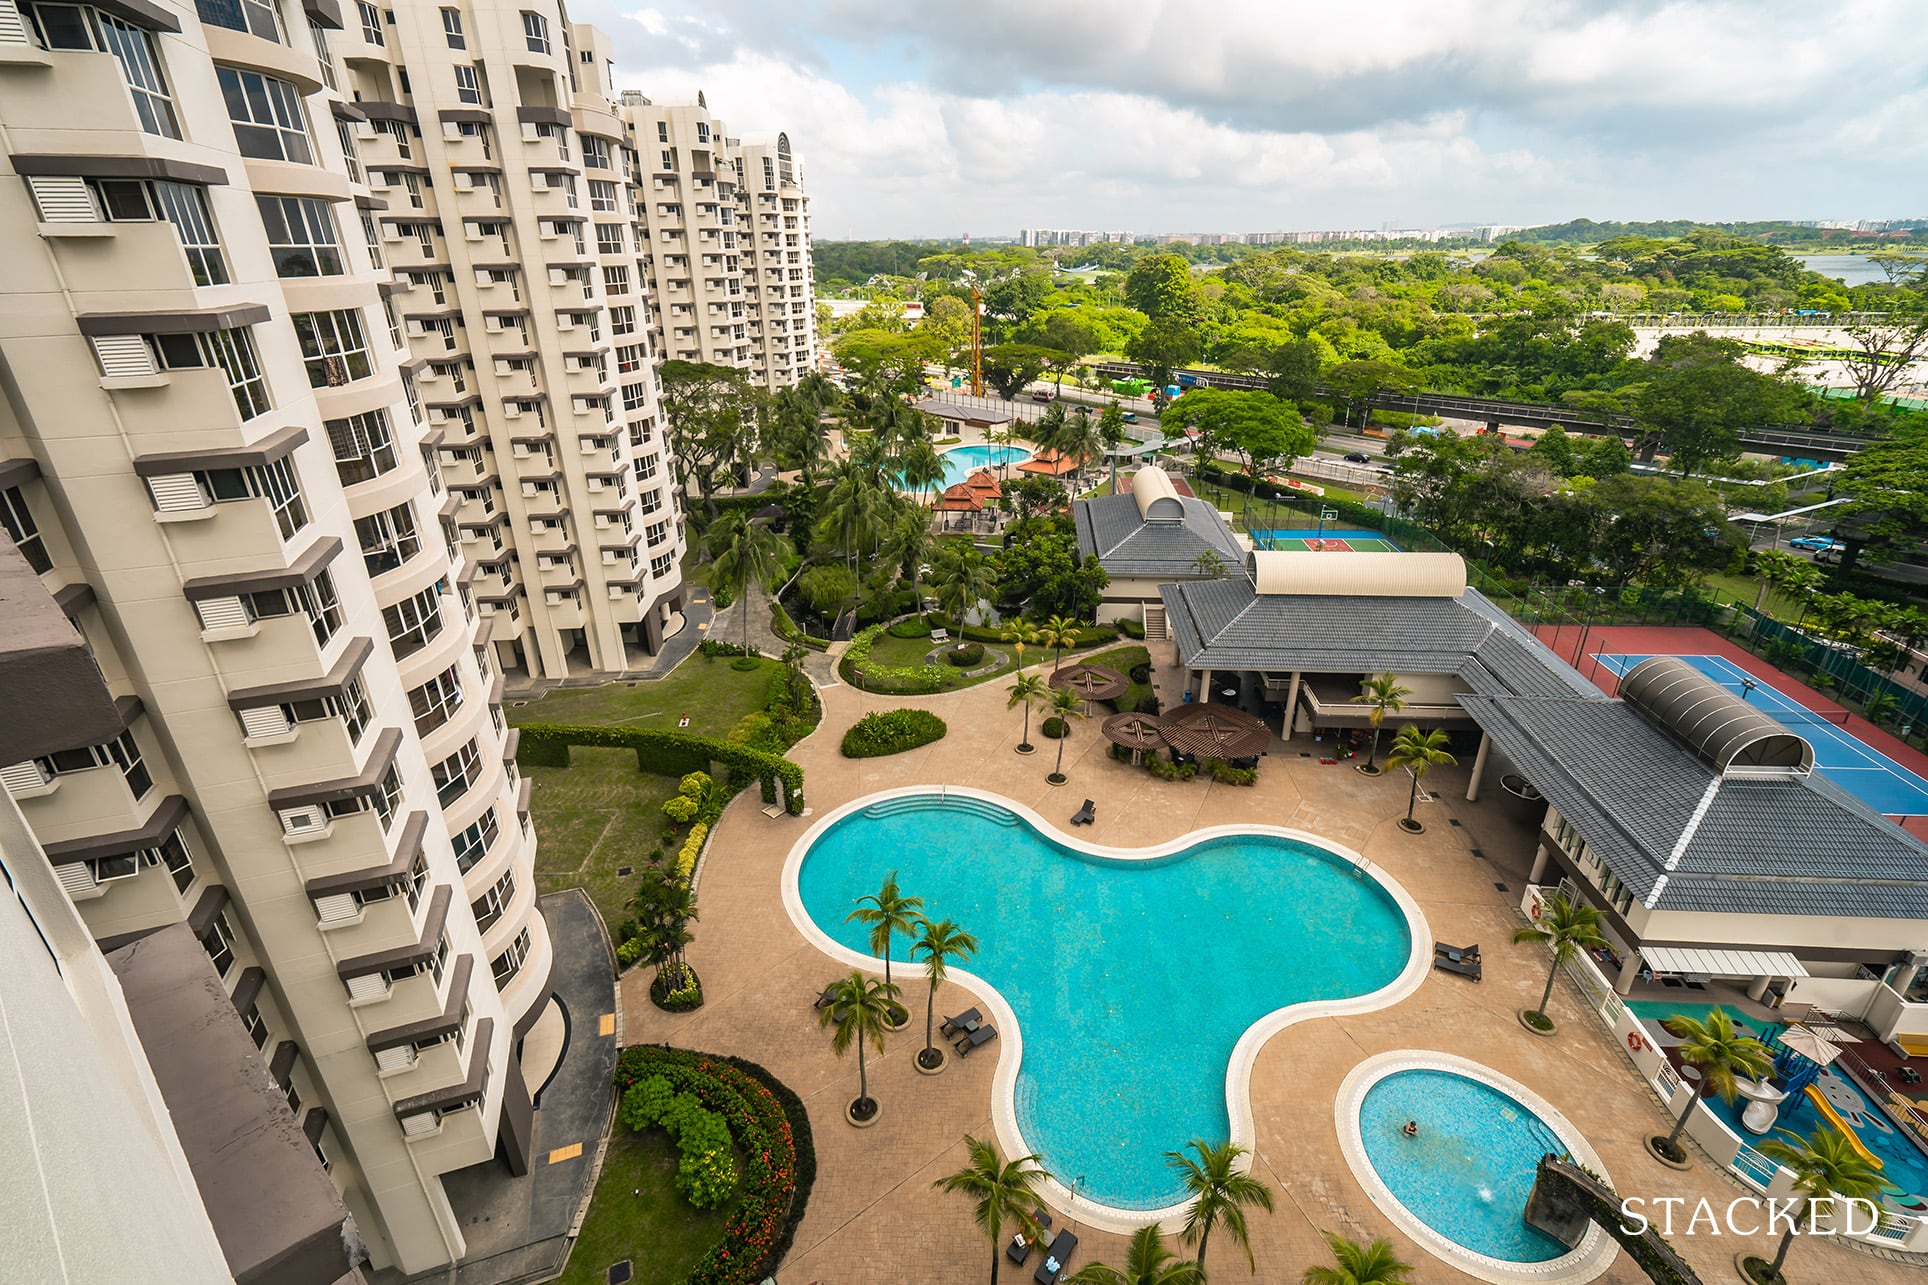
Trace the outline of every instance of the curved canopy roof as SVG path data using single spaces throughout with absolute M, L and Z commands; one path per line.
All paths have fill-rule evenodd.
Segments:
M 1131 494 L 1144 521 L 1161 521 L 1182 522 L 1186 515 L 1183 502 L 1165 470 L 1155 466 L 1145 466 L 1133 473 Z
M 1248 569 L 1257 594 L 1264 596 L 1282 595 L 1420 598 L 1459 598 L 1467 590 L 1464 561 L 1455 553 L 1299 551 L 1254 551 L 1248 555 Z
M 1679 738 L 1718 771 L 1725 772 L 1732 766 L 1783 768 L 1807 772 L 1813 766 L 1813 750 L 1808 741 L 1733 694 L 1681 658 L 1655 655 L 1628 670 L 1619 683 L 1618 696 Z

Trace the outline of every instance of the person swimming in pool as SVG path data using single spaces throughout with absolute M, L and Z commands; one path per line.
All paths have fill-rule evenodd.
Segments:
M 1402 1127 L 1402 1133 L 1409 1138 L 1416 1138 L 1419 1133 L 1419 1127 L 1416 1120 L 1410 1120 Z

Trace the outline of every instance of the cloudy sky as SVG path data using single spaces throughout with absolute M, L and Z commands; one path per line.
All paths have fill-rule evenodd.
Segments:
M 614 35 L 618 85 L 667 99 L 701 91 L 736 135 L 786 130 L 806 164 L 817 239 L 1013 234 L 1022 226 L 1174 231 L 1240 231 L 1629 218 L 1869 218 L 1928 215 L 1928 15 L 1921 0 L 948 0 L 708 0 L 704 4 L 578 0 L 569 11 Z

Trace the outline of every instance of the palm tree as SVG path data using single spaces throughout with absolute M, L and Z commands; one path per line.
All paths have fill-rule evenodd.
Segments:
M 1199 578 L 1215 580 L 1224 577 L 1227 567 L 1225 559 L 1213 549 L 1206 549 L 1193 560 L 1190 568 Z
M 864 1045 L 869 1044 L 881 1055 L 896 1005 L 897 987 L 854 970 L 850 975 L 834 984 L 830 1003 L 819 1011 L 820 1027 L 834 1027 L 833 1050 L 840 1059 L 854 1043 L 857 1048 L 860 1079 L 859 1097 L 849 1105 L 851 1113 L 857 1119 L 866 1119 L 875 1114 L 878 1105 L 868 1096 Z
M 958 549 L 953 544 L 941 551 L 936 563 L 933 588 L 941 609 L 955 621 L 961 636 L 967 613 L 989 598 L 995 591 L 997 580 L 994 568 L 987 559 L 972 549 Z
M 1314 1266 L 1306 1268 L 1301 1277 L 1302 1285 L 1405 1285 L 1413 1268 L 1397 1258 L 1392 1241 L 1378 1238 L 1364 1246 L 1331 1232 L 1325 1232 L 1324 1237 L 1336 1261 L 1337 1266 Z
M 1255 1268 L 1244 1211 L 1245 1205 L 1255 1205 L 1269 1212 L 1274 1208 L 1271 1190 L 1238 1163 L 1247 1150 L 1229 1141 L 1217 1145 L 1194 1139 L 1186 1147 L 1198 1154 L 1196 1160 L 1179 1151 L 1165 1153 L 1168 1165 L 1180 1174 L 1191 1202 L 1182 1236 L 1186 1244 L 1197 1243 L 1196 1266 L 1203 1275 L 1207 1242 L 1212 1230 L 1222 1223 L 1233 1240 L 1247 1252 L 1248 1268 Z
M 1052 615 L 1038 630 L 1038 640 L 1058 655 L 1054 661 L 1053 674 L 1057 672 L 1062 660 L 1062 653 L 1076 646 L 1078 639 L 1078 625 L 1075 620 L 1061 615 Z
M 921 504 L 923 495 L 945 476 L 945 468 L 943 460 L 930 440 L 918 440 L 909 444 L 902 454 L 899 476 L 904 486 L 916 492 Z
M 1598 909 L 1584 902 L 1574 903 L 1563 894 L 1556 894 L 1546 904 L 1539 920 L 1516 931 L 1513 940 L 1518 943 L 1541 943 L 1551 947 L 1553 958 L 1540 1005 L 1531 1012 L 1543 1019 L 1558 970 L 1583 949 L 1608 945 L 1599 931 L 1603 916 Z
M 1447 735 L 1439 730 L 1423 731 L 1415 725 L 1399 729 L 1386 765 L 1394 769 L 1405 767 L 1412 773 L 1412 785 L 1407 816 L 1400 822 L 1401 827 L 1412 833 L 1419 833 L 1424 827 L 1413 818 L 1420 781 L 1434 766 L 1455 764 L 1457 760 L 1446 748 L 1449 742 Z
M 1378 775 L 1380 771 L 1375 761 L 1384 719 L 1388 713 L 1396 713 L 1405 708 L 1405 698 L 1412 692 L 1398 682 L 1396 675 L 1388 672 L 1362 681 L 1362 693 L 1352 698 L 1350 702 L 1370 706 L 1369 721 L 1373 731 L 1368 760 L 1359 770 L 1366 775 Z
M 1867 1161 L 1842 1131 L 1825 1123 L 1804 1139 L 1788 1130 L 1779 1130 L 1795 1141 L 1790 1142 L 1774 1139 L 1763 1142 L 1758 1149 L 1763 1155 L 1790 1170 L 1795 1175 L 1793 1187 L 1811 1199 L 1798 1201 L 1772 1263 L 1766 1267 L 1766 1280 L 1781 1282 L 1781 1271 L 1797 1228 L 1809 1221 L 1815 1208 L 1811 1201 L 1837 1197 L 1852 1201 L 1876 1202 L 1888 1186 L 1880 1171 Z
M 1017 657 L 1016 669 L 1020 671 L 1024 668 L 1023 655 L 1025 646 L 1036 644 L 1041 640 L 1037 627 L 1029 622 L 1019 618 L 1006 625 L 1000 633 L 1001 640 L 1014 646 Z
M 890 506 L 892 495 L 865 465 L 853 459 L 837 462 L 830 472 L 831 481 L 819 511 L 817 533 L 820 538 L 839 547 L 853 570 L 860 571 L 862 546 L 873 541 Z
M 741 609 L 744 627 L 743 644 L 746 654 L 749 650 L 750 605 L 747 600 L 747 590 L 752 583 L 768 591 L 780 574 L 784 541 L 768 528 L 751 522 L 741 513 L 731 513 L 722 518 L 711 528 L 705 542 L 712 559 L 712 579 L 720 586 L 730 588 Z
M 1062 761 L 1065 744 L 1070 735 L 1069 720 L 1074 717 L 1084 717 L 1080 700 L 1077 693 L 1067 688 L 1050 690 L 1047 708 L 1059 719 L 1061 727 L 1058 743 L 1057 765 L 1049 779 L 1055 784 L 1062 784 L 1066 778 L 1062 772 Z
M 913 959 L 921 952 L 924 958 L 929 987 L 927 1002 L 927 1044 L 919 1059 L 927 1067 L 934 1065 L 934 1002 L 936 993 L 946 977 L 949 962 L 962 959 L 975 953 L 978 947 L 977 939 L 971 934 L 962 930 L 950 919 L 935 922 L 920 916 L 918 921 L 919 933 L 910 950 Z
M 1648 1144 L 1659 1153 L 1677 1162 L 1686 1157 L 1678 1141 L 1697 1102 L 1710 1091 L 1732 1104 L 1738 1091 L 1737 1071 L 1751 1079 L 1763 1079 L 1772 1069 L 1773 1053 L 1759 1040 L 1739 1033 L 1724 1008 L 1715 1007 L 1703 1021 L 1677 1014 L 1662 1021 L 1663 1028 L 1680 1039 L 1676 1050 L 1682 1062 L 1700 1068 L 1702 1075 L 1699 1088 L 1683 1095 L 1687 1101 L 1666 1138 L 1652 1137 Z
M 1042 698 L 1046 698 L 1049 691 L 1048 683 L 1043 677 L 1024 674 L 1020 672 L 1007 688 L 1008 693 L 1007 708 L 1022 704 L 1025 711 L 1023 739 L 1017 748 L 1020 753 L 1031 753 L 1035 748 L 1029 741 L 1029 715 L 1034 704 Z
M 1165 1244 L 1162 1233 L 1155 1224 L 1138 1228 L 1131 1237 L 1125 1270 L 1121 1271 L 1102 1263 L 1091 1263 L 1065 1279 L 1065 1285 L 1203 1285 L 1206 1278 L 1200 1266 L 1179 1259 Z
M 891 982 L 892 947 L 894 936 L 899 933 L 910 935 L 916 926 L 923 903 L 922 897 L 907 897 L 900 893 L 896 871 L 892 869 L 876 894 L 860 898 L 858 907 L 847 915 L 846 922 L 854 920 L 870 926 L 869 944 L 873 952 L 881 956 L 885 963 L 885 983 Z
M 1081 407 L 1081 413 L 1074 417 L 1069 417 L 1053 443 L 1058 448 L 1061 455 L 1075 460 L 1081 474 L 1090 462 L 1103 456 L 1106 445 L 1097 423 Z
M 1045 1175 L 1037 1166 L 1039 1157 L 1033 1153 L 1008 1162 L 1001 1160 L 994 1144 L 967 1134 L 964 1139 L 970 1157 L 965 1167 L 933 1183 L 933 1187 L 949 1193 L 961 1194 L 975 1199 L 974 1221 L 993 1246 L 991 1285 L 996 1285 L 1004 1248 L 1003 1235 L 1007 1221 L 1015 1224 L 1018 1233 L 1035 1240 L 1042 1232 L 1033 1211 L 1038 1202 L 1035 1186 Z

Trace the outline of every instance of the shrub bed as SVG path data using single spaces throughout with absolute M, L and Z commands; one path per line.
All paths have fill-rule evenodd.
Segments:
M 886 631 L 890 636 L 902 639 L 914 639 L 928 637 L 933 627 L 927 624 L 924 617 L 914 616 L 907 619 L 898 621 L 888 626 Z
M 862 717 L 847 730 L 841 742 L 841 752 L 847 758 L 862 758 L 886 756 L 908 751 L 936 741 L 947 733 L 944 721 L 928 711 L 913 709 L 897 709 L 870 713 Z
M 700 979 L 694 969 L 685 964 L 682 969 L 685 976 L 685 985 L 678 990 L 669 990 L 665 976 L 660 971 L 652 981 L 649 991 L 651 1000 L 659 1009 L 673 1013 L 689 1012 L 702 1007 L 703 997 Z
M 1142 641 L 1145 637 L 1145 629 L 1142 622 L 1126 619 L 1122 619 L 1116 622 L 1118 628 L 1125 637 Z
M 1051 739 L 1060 739 L 1068 734 L 1068 726 L 1065 720 L 1059 716 L 1053 715 L 1043 720 L 1040 725 L 1040 734 Z
M 720 1116 L 742 1160 L 738 1181 L 740 1204 L 726 1225 L 723 1238 L 690 1272 L 687 1285 L 756 1285 L 788 1251 L 803 1214 L 816 1169 L 808 1119 L 797 1097 L 761 1067 L 746 1061 L 657 1046 L 639 1046 L 622 1051 L 613 1081 L 627 1104 L 631 1090 L 654 1077 L 666 1081 L 672 1096 L 688 1093 L 697 1107 Z
M 947 689 L 951 681 L 949 667 L 937 665 L 902 667 L 876 665 L 871 662 L 871 651 L 878 637 L 886 631 L 884 625 L 866 627 L 855 635 L 841 662 L 840 674 L 862 690 L 895 694 L 926 694 Z
M 985 655 L 985 646 L 979 643 L 968 643 L 948 649 L 944 658 L 948 665 L 961 669 L 968 669 L 983 662 Z
M 705 639 L 699 644 L 698 653 L 708 659 L 723 657 L 734 658 L 751 658 L 760 655 L 755 648 L 714 639 Z

